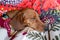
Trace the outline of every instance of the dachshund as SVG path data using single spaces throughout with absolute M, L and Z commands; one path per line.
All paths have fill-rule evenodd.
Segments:
M 18 31 L 19 30 L 21 30 L 25 28 L 26 26 L 29 27 L 33 28 L 35 30 L 40 31 L 44 31 L 44 27 L 45 29 L 44 24 L 40 19 L 38 13 L 32 9 L 27 8 L 22 10 L 17 10 L 9 12 L 7 12 L 7 14 L 12 20 L 11 19 L 10 23 L 13 27 L 14 29 Z

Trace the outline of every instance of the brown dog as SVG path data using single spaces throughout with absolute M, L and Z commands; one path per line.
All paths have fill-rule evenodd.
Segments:
M 21 30 L 25 28 L 26 26 L 29 27 L 33 28 L 35 30 L 40 31 L 44 31 L 44 24 L 40 19 L 38 13 L 32 9 L 27 9 L 29 8 L 22 10 L 21 11 L 15 10 L 16 11 L 7 12 L 7 15 L 11 18 L 12 18 L 11 22 L 10 23 L 14 28 L 14 29 L 18 31 L 19 30 Z

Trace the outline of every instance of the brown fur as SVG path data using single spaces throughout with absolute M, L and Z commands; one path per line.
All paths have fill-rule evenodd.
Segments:
M 29 28 L 30 27 L 36 30 L 40 31 L 44 31 L 44 23 L 40 20 L 39 16 L 36 11 L 35 11 L 32 9 L 23 9 L 25 10 L 20 10 L 22 11 L 15 12 L 17 10 L 13 11 L 13 13 L 8 14 L 10 13 L 8 12 L 7 14 L 11 19 L 13 16 L 15 17 L 13 18 L 10 23 L 14 28 L 15 30 L 19 30 L 24 29 L 27 24 Z M 17 13 L 18 14 L 16 14 L 16 13 Z M 12 16 L 11 17 L 11 15 L 12 15 Z M 17 16 L 15 16 L 14 15 L 15 15 Z

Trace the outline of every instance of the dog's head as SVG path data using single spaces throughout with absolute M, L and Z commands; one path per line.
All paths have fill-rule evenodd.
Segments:
M 13 18 L 10 23 L 16 30 L 21 30 L 21 29 L 24 29 L 26 27 L 26 24 L 29 27 L 33 28 L 34 29 L 39 31 L 44 31 L 44 23 L 41 21 L 37 12 L 32 9 L 24 9 L 24 10 L 18 11 L 16 13 L 11 13 L 10 14 L 8 13 L 7 15 L 11 18 L 12 18 L 11 15 L 15 17 L 13 17 Z M 14 15 L 16 15 L 16 16 L 14 16 Z M 13 14 L 15 14 L 13 15 Z

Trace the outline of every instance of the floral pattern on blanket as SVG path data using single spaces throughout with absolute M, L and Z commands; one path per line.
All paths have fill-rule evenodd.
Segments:
M 46 29 L 45 27 L 46 33 L 45 31 L 46 36 L 46 40 L 48 40 L 48 35 L 49 35 L 47 31 L 49 30 L 50 32 L 50 39 L 53 40 L 60 40 L 59 36 L 60 38 L 60 31 L 59 33 L 60 29 L 60 10 L 50 9 L 47 11 L 43 11 L 42 9 L 41 19 L 46 25 Z

